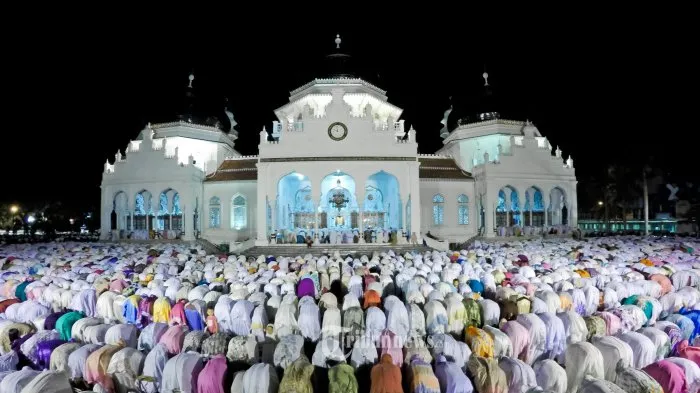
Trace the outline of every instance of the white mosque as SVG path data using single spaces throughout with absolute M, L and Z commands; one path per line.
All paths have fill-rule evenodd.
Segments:
M 197 113 L 194 75 L 189 75 L 188 108 L 172 123 L 148 124 L 126 148 L 125 155 L 118 151 L 113 163 L 105 162 L 101 190 L 101 238 L 106 239 L 206 239 L 215 244 L 235 244 L 238 249 L 277 243 L 303 243 L 309 239 L 316 243 L 400 243 L 427 238 L 460 243 L 474 237 L 537 235 L 544 231 L 562 233 L 577 225 L 576 177 L 572 158 L 565 159 L 530 122 L 507 120 L 488 106 L 488 75 L 484 73 L 485 99 L 471 112 L 457 108 L 446 111 L 441 132 L 444 146 L 434 154 L 418 154 L 415 129 L 405 127 L 401 109 L 389 103 L 385 90 L 338 70 L 325 79 L 315 79 L 291 92 L 288 103 L 276 110 L 271 130 L 261 130 L 257 156 L 241 156 L 235 149 L 237 134 L 232 113 L 227 110 L 228 123 Z M 328 59 L 342 66 L 349 56 L 335 52 Z

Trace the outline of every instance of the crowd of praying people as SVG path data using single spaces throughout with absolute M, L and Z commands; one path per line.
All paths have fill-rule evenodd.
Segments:
M 361 231 L 357 228 L 351 229 L 318 229 L 320 230 L 298 228 L 293 230 L 284 229 L 274 231 L 270 236 L 270 242 L 273 244 L 306 244 L 310 242 L 313 244 L 347 244 L 368 243 L 390 244 L 409 243 L 417 244 L 417 237 L 414 232 L 409 238 L 403 231 L 392 228 L 367 228 Z
M 268 256 L 208 255 L 203 249 L 182 243 L 59 243 L 0 245 L 0 393 L 71 393 L 75 391 L 169 393 L 405 393 L 622 393 L 698 393 L 700 384 L 700 249 L 687 238 L 608 237 L 582 240 L 547 239 L 500 242 L 474 242 L 468 249 L 445 252 L 431 251 L 396 254 L 388 249 L 368 255 L 301 255 L 295 258 Z

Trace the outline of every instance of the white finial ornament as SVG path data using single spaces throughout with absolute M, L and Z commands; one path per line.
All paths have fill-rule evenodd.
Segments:
M 193 73 L 192 72 L 189 76 L 189 83 L 188 87 L 190 88 L 194 87 L 192 85 L 194 78 L 195 78 Z
M 340 47 L 340 45 L 342 41 L 339 34 L 337 34 L 335 40 L 336 45 L 336 49 L 339 49 Z
M 484 86 L 489 86 L 488 80 L 489 74 L 486 72 L 485 71 L 482 75 L 482 76 L 484 80 L 485 81 Z

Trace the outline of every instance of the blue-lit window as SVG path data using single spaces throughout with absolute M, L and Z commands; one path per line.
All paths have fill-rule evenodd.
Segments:
M 175 215 L 182 215 L 182 211 L 180 205 L 180 198 L 179 193 L 175 193 L 173 197 L 173 209 L 172 214 Z
M 533 211 L 539 212 L 543 212 L 544 210 L 543 198 L 542 194 L 540 190 L 536 190 L 534 193 L 534 206 Z
M 136 195 L 135 202 L 135 210 L 134 214 L 137 215 L 146 215 L 146 213 L 144 203 L 144 198 L 142 193 L 140 193 Z
M 156 230 L 164 230 L 166 226 L 166 221 L 165 217 L 169 215 L 168 208 L 168 201 L 166 192 L 161 192 L 159 199 L 159 209 L 157 214 L 157 218 L 155 222 Z
M 498 194 L 498 204 L 496 210 L 498 212 L 504 212 L 506 211 L 505 202 L 505 192 L 501 189 Z
M 220 199 L 217 197 L 212 197 L 209 202 L 209 228 L 220 228 L 221 210 Z
M 245 197 L 239 194 L 235 196 L 232 201 L 231 222 L 231 227 L 234 229 L 241 229 L 246 227 L 247 223 L 247 205 Z
M 445 198 L 442 195 L 438 194 L 433 197 L 433 225 L 443 225 L 444 221 L 444 202 Z
M 468 204 L 469 200 L 467 196 L 462 194 L 457 197 L 458 207 L 458 225 L 469 225 L 469 211 Z

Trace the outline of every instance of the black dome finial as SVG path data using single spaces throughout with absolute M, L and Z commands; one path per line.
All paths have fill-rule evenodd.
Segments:
M 176 114 L 176 118 L 181 121 L 196 124 L 216 127 L 221 129 L 222 125 L 223 113 L 220 106 L 214 107 L 211 99 L 204 97 L 199 97 L 202 93 L 202 87 L 199 82 L 195 87 L 194 82 L 195 78 L 194 69 L 188 74 L 188 83 L 185 89 L 182 105 Z
M 500 111 L 502 108 L 501 103 L 494 93 L 493 87 L 489 81 L 490 76 L 484 66 L 484 72 L 480 75 L 483 79 L 483 86 L 480 90 L 480 93 L 474 94 L 468 91 L 450 98 L 453 105 L 453 110 L 447 114 L 446 125 L 441 131 L 443 135 L 457 128 L 461 125 L 485 121 L 500 119 L 501 115 Z
M 342 41 L 340 34 L 336 34 L 334 42 L 336 51 L 326 56 L 327 71 L 326 72 L 328 77 L 333 78 L 354 78 L 355 76 L 351 69 L 351 56 L 340 51 L 340 45 Z

